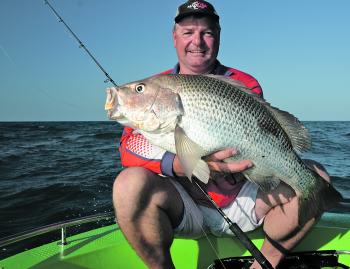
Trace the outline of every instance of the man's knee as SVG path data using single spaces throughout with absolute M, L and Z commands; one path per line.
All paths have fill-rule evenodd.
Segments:
M 113 187 L 113 201 L 116 207 L 117 200 L 126 200 L 130 203 L 137 202 L 134 200 L 139 198 L 151 193 L 152 178 L 158 176 L 150 171 L 144 168 L 140 167 L 131 167 L 123 170 L 121 172 L 116 178 Z
M 143 207 L 145 207 L 150 204 L 154 204 L 162 208 L 166 209 L 167 205 L 172 201 L 176 201 L 181 199 L 174 186 L 170 183 L 169 179 L 161 177 L 151 171 L 141 167 L 129 167 L 131 168 L 124 169 L 117 177 L 114 183 L 113 190 L 113 199 L 114 205 L 119 207 L 127 202 L 127 206 L 132 205 Z
M 132 192 L 137 190 L 139 189 L 134 187 L 137 185 L 141 187 L 148 184 L 149 178 L 156 175 L 150 171 L 144 168 L 140 167 L 131 167 L 129 168 L 123 169 L 120 173 L 116 178 L 113 187 L 113 192 L 121 193 L 128 192 L 126 193 Z
M 147 207 L 150 206 L 153 194 L 152 187 L 152 177 L 157 177 L 157 175 L 146 169 L 139 167 L 131 167 L 125 169 L 119 174 L 115 180 L 113 187 L 113 203 L 116 215 L 119 222 L 121 225 L 121 222 L 127 223 L 133 220 L 142 214 Z
M 167 213 L 174 227 L 178 224 L 182 217 L 183 211 L 183 203 L 180 195 L 173 184 L 169 180 L 168 178 L 164 178 L 144 168 L 138 167 L 129 167 L 131 168 L 124 169 L 117 177 L 114 183 L 113 190 L 113 202 L 116 213 L 119 216 L 123 215 L 124 218 L 132 219 L 145 210 L 152 208 L 162 209 Z

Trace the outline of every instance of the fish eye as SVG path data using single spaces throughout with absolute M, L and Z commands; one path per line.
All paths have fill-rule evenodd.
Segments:
M 145 85 L 143 84 L 138 84 L 137 86 L 136 84 L 135 91 L 138 93 L 143 93 L 145 89 Z

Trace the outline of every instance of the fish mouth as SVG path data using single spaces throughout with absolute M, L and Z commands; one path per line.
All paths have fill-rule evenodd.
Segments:
M 121 107 L 121 104 L 120 104 L 116 88 L 112 87 L 113 88 L 108 88 L 106 91 L 107 95 L 105 105 L 105 110 L 107 110 L 107 112 L 108 118 L 116 120 L 120 120 L 124 118 L 123 114 L 120 112 L 119 107 Z
M 106 91 L 107 95 L 105 105 L 105 110 L 110 110 L 114 107 L 115 101 L 117 97 L 117 92 L 115 88 L 108 88 Z

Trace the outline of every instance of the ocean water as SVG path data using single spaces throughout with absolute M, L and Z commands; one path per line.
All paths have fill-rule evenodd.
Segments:
M 117 148 L 122 129 L 116 122 L 26 122 L 6 123 L 2 122 L 0 128 L 0 238 L 30 229 L 61 221 L 98 213 L 113 211 L 111 193 L 113 181 L 121 169 L 119 154 Z M 350 122 L 304 122 L 312 137 L 312 149 L 308 152 L 301 157 L 317 160 L 323 164 L 331 175 L 335 186 L 345 198 L 350 199 Z M 350 212 L 350 205 L 340 205 L 334 211 Z

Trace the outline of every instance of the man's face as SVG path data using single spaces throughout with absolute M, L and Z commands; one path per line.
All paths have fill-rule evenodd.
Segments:
M 188 17 L 181 20 L 175 27 L 173 34 L 174 45 L 178 56 L 180 67 L 180 72 L 183 74 L 198 74 L 207 73 L 211 71 L 214 65 L 218 53 L 220 40 L 220 34 L 219 29 L 216 28 L 214 22 L 208 17 L 197 18 L 193 17 Z

